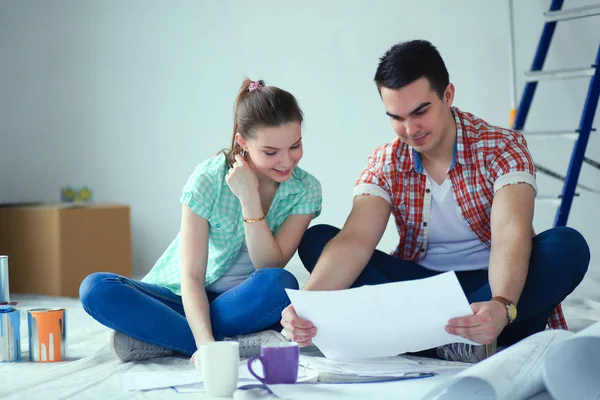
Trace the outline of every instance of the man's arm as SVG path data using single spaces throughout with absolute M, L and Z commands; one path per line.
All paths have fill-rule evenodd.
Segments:
M 527 277 L 532 244 L 531 236 L 534 207 L 535 192 L 532 186 L 523 183 L 505 186 L 498 190 L 494 196 L 491 217 L 491 225 L 492 243 L 489 268 L 489 279 L 492 295 L 505 297 L 516 304 L 520 297 Z M 483 344 L 489 344 L 494 341 L 508 323 L 506 307 L 499 301 L 490 301 L 471 304 L 475 315 L 450 320 L 446 329 L 449 333 L 461 336 Z
M 529 184 L 513 184 L 502 188 L 494 195 L 491 217 L 491 228 L 492 242 L 489 269 L 489 281 L 493 296 L 502 296 L 517 304 L 527 277 L 532 246 L 532 224 L 534 211 L 535 191 Z
M 363 270 L 371 257 L 387 226 L 391 211 L 391 205 L 381 198 L 374 196 L 360 196 L 355 198 L 351 212 L 345 224 L 341 230 L 325 247 L 303 290 L 332 290 L 345 289 L 351 286 Z
M 344 226 L 338 235 L 329 242 L 325 247 L 303 290 L 336 290 L 350 287 L 366 266 L 386 228 L 391 211 L 391 205 L 382 198 L 374 196 L 360 196 L 355 198 L 352 210 Z M 281 323 L 290 338 L 302 347 L 309 345 L 316 334 L 316 329 L 311 322 L 298 317 L 291 304 L 282 311 Z

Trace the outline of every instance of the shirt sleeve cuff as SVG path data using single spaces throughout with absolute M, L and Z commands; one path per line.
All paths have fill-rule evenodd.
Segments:
M 519 183 L 525 183 L 531 185 L 537 195 L 538 190 L 535 177 L 531 174 L 527 172 L 518 171 L 516 172 L 510 172 L 506 174 L 501 176 L 495 181 L 494 186 L 494 193 L 506 186 Z
M 390 195 L 383 189 L 379 186 L 374 184 L 370 184 L 362 183 L 364 184 L 359 184 L 354 187 L 353 193 L 353 197 L 356 197 L 366 195 L 379 197 L 383 199 L 391 205 L 393 205 Z
M 321 202 L 311 202 L 309 203 L 304 203 L 296 206 L 291 210 L 290 214 L 295 215 L 302 215 L 315 214 L 315 218 L 321 214 Z
M 194 213 L 203 218 L 208 220 L 211 215 L 211 210 L 205 207 L 198 201 L 197 201 L 192 193 L 188 191 L 184 191 L 181 196 L 180 201 L 183 204 L 188 206 Z

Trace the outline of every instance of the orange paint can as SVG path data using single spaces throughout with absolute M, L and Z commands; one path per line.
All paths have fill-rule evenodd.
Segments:
M 29 347 L 29 360 L 33 362 L 51 362 L 64 361 L 66 358 L 66 313 L 65 309 L 57 308 L 41 308 L 39 309 L 32 309 L 27 311 L 28 319 Z

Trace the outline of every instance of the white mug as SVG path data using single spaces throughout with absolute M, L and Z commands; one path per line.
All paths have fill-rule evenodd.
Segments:
M 239 344 L 236 342 L 229 342 L 221 341 L 219 342 L 211 342 L 200 346 L 194 361 L 196 370 L 202 378 L 204 387 L 209 396 L 218 397 L 231 397 L 237 388 L 239 369 Z

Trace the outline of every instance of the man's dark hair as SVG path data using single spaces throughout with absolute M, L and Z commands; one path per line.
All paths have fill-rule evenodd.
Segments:
M 427 78 L 432 88 L 441 99 L 444 92 L 449 83 L 449 75 L 444 62 L 438 51 L 430 42 L 423 40 L 414 40 L 399 43 L 392 46 L 381 58 L 374 79 L 379 91 L 384 87 L 391 89 L 399 89 L 423 77 Z

